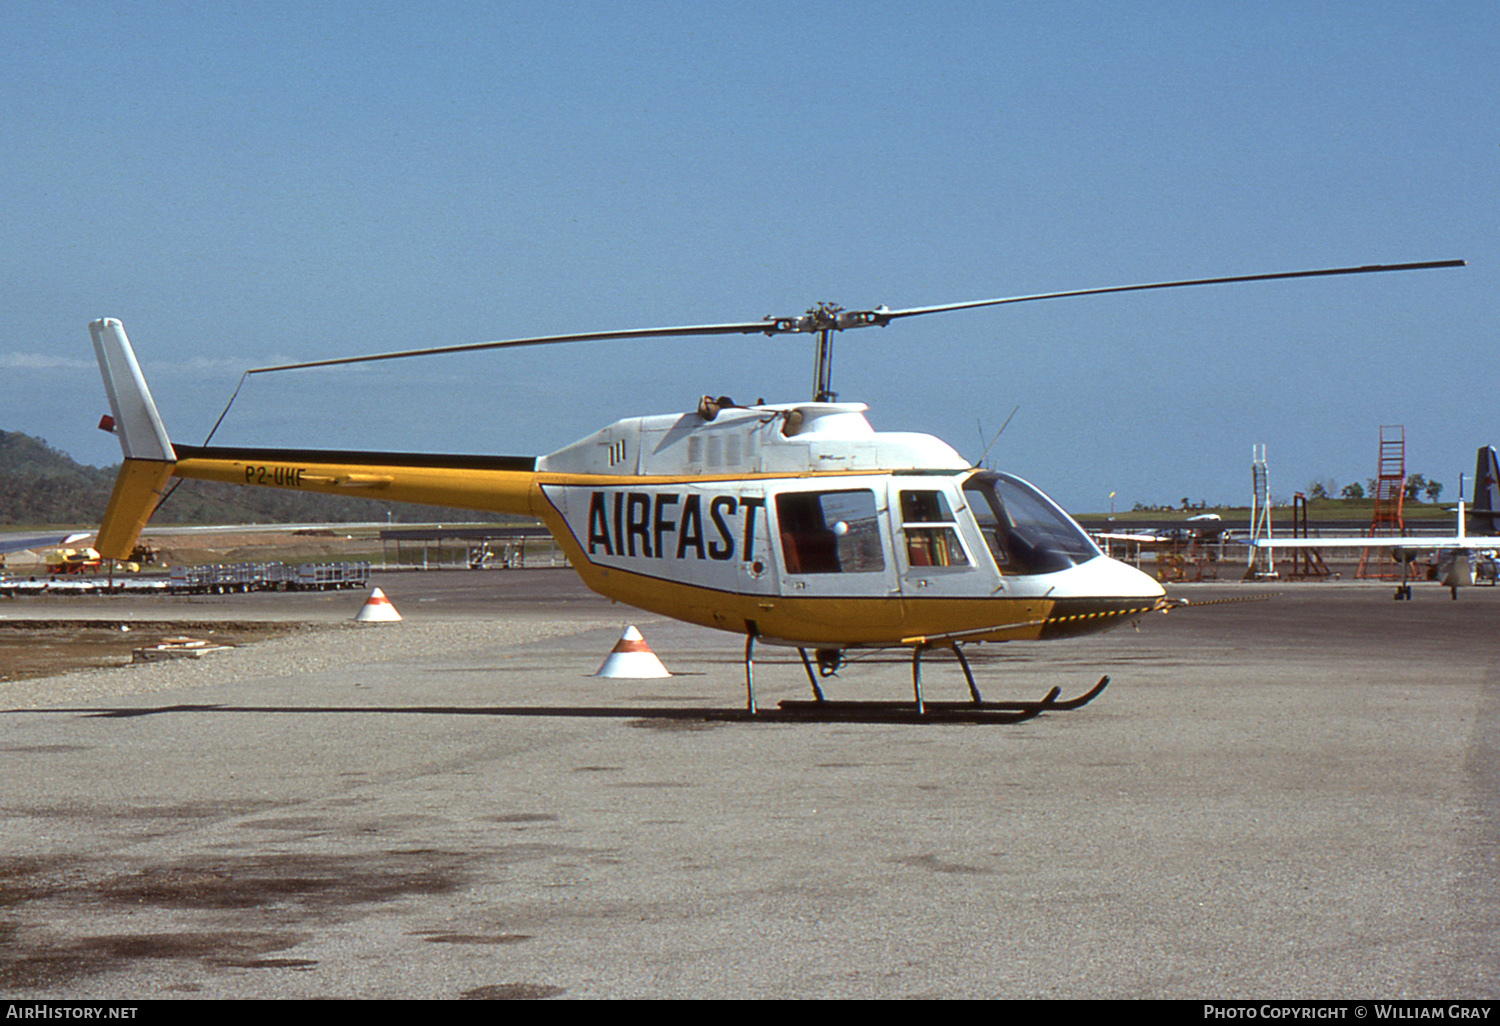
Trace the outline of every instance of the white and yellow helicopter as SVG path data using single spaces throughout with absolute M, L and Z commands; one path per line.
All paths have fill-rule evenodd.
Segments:
M 246 374 L 519 346 L 664 337 L 809 333 L 817 335 L 815 386 L 811 402 L 743 406 L 706 396 L 692 412 L 627 418 L 546 456 L 516 457 L 213 447 L 171 443 L 119 320 L 100 319 L 89 326 L 124 458 L 95 546 L 108 559 L 126 558 L 172 477 L 355 496 L 533 516 L 543 521 L 587 586 L 601 595 L 668 617 L 743 635 L 747 712 L 757 714 L 752 655 L 757 641 L 796 647 L 812 686 L 813 702 L 780 704 L 783 715 L 876 715 L 1012 720 L 1083 705 L 1105 688 L 1108 676 L 1078 698 L 1059 702 L 1057 687 L 1038 702 L 984 702 L 961 647 L 968 643 L 1055 639 L 1093 633 L 1174 605 L 1155 580 L 1103 554 L 1067 513 L 1034 486 L 1012 475 L 977 468 L 943 441 L 925 434 L 874 432 L 862 404 L 836 402 L 830 383 L 833 334 L 919 315 L 1056 298 L 1201 285 L 1462 266 L 1463 260 L 1342 268 L 1094 288 L 897 310 L 850 311 L 822 303 L 801 316 L 725 324 L 639 329 L 515 339 L 254 368 Z M 849 649 L 907 648 L 912 652 L 913 702 L 847 703 L 826 700 L 817 680 L 836 672 Z M 927 703 L 921 690 L 921 657 L 935 647 L 953 651 L 966 676 L 971 702 Z

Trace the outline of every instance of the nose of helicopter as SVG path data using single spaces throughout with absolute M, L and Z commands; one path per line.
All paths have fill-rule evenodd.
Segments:
M 1084 565 L 1091 571 L 1091 582 L 1102 594 L 1114 597 L 1152 599 L 1165 597 L 1165 590 L 1156 579 L 1136 568 L 1107 556 L 1101 556 Z

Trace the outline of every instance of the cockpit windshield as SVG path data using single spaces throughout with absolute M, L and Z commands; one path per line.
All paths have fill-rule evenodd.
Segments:
M 1059 571 L 1099 556 L 1100 550 L 1064 511 L 1041 492 L 1023 480 L 1007 474 L 982 471 L 969 477 L 963 485 L 967 503 L 998 566 L 1003 573 L 1036 574 Z

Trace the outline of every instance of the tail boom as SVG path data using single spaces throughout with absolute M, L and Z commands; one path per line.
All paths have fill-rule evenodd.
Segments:
M 179 446 L 174 476 L 245 486 L 273 488 L 493 512 L 534 515 L 535 458 L 522 457 L 451 456 L 424 454 Z

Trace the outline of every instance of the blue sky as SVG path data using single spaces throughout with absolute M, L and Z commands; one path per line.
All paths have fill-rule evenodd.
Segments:
M 1298 3 L 50 3 L 9 3 L 0 74 L 0 428 L 37 434 L 85 463 L 115 463 L 117 444 L 94 427 L 104 408 L 86 325 L 102 315 L 124 321 L 174 439 L 201 444 L 244 369 L 273 362 L 533 335 L 797 315 L 817 301 L 901 307 L 1141 281 L 1450 258 L 1471 262 L 1453 270 L 1074 299 L 920 318 L 838 337 L 834 380 L 841 399 L 868 402 L 877 429 L 933 432 L 969 456 L 1019 406 L 989 461 L 1031 479 L 1076 512 L 1176 500 L 1248 502 L 1251 445 L 1266 444 L 1274 494 L 1374 476 L 1380 424 L 1405 425 L 1409 468 L 1446 483 L 1450 500 L 1478 445 L 1500 442 L 1493 391 L 1499 379 L 1500 6 L 1489 2 Z M 691 409 L 702 393 L 795 402 L 811 393 L 811 343 L 798 337 L 586 344 L 254 378 L 213 439 L 217 443 L 530 454 L 552 451 L 621 416 Z

